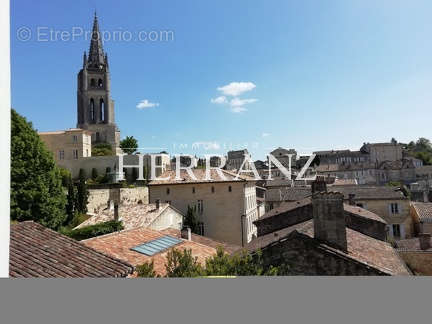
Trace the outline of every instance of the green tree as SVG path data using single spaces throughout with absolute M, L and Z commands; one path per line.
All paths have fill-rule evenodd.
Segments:
M 159 277 L 159 275 L 157 275 L 154 269 L 154 261 L 152 260 L 151 262 L 147 262 L 143 264 L 136 267 L 136 269 L 138 277 L 152 278 Z
M 98 178 L 98 172 L 96 168 L 92 168 L 92 172 L 91 177 L 94 181 L 95 180 Z
M 51 152 L 48 151 L 30 122 L 27 122 L 25 118 L 19 115 L 16 111 L 12 109 L 11 114 L 11 191 L 10 195 L 11 219 L 18 221 L 33 220 L 53 229 L 57 229 L 66 219 L 65 207 L 66 201 L 66 197 L 62 187 L 62 179 L 59 168 L 56 165 Z
M 167 252 L 167 261 L 165 266 L 167 274 L 165 275 L 168 277 L 197 277 L 203 275 L 204 273 L 203 269 L 197 259 L 197 257 L 193 257 L 190 249 L 185 249 L 181 251 L 175 248 Z
M 110 156 L 114 155 L 114 153 L 110 144 L 106 143 L 100 143 L 92 146 L 92 156 Z
M 76 196 L 75 187 L 73 183 L 71 176 L 67 182 L 68 193 L 67 196 L 66 211 L 67 217 L 65 221 L 65 225 L 69 224 L 73 219 L 75 215 L 76 207 Z
M 62 186 L 66 188 L 68 187 L 68 182 L 69 182 L 71 178 L 71 174 L 70 171 L 64 168 L 59 167 L 60 174 L 62 181 Z
M 89 195 L 87 186 L 86 179 L 85 171 L 82 169 L 80 169 L 78 187 L 77 185 L 76 206 L 76 210 L 80 213 L 87 213 L 87 211 L 88 195 Z
M 191 231 L 196 234 L 199 234 L 199 228 L 198 221 L 196 213 L 196 208 L 188 205 L 187 212 L 185 216 L 183 224 L 184 224 L 184 227 L 188 227 L 191 228 Z
M 128 154 L 132 154 L 137 151 L 138 145 L 138 141 L 132 136 L 128 136 L 120 142 L 120 147 L 123 151 L 124 153 Z

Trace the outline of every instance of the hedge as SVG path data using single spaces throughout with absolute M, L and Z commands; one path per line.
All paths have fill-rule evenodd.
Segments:
M 109 221 L 93 225 L 88 226 L 81 228 L 69 231 L 62 233 L 68 236 L 77 240 L 82 240 L 110 233 L 122 230 L 124 228 L 121 222 L 112 220 L 114 221 Z

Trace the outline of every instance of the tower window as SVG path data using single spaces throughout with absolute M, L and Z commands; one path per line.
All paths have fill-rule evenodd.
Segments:
M 105 107 L 104 100 L 102 99 L 100 99 L 100 111 L 101 121 L 104 122 L 105 122 Z
M 95 79 L 92 78 L 90 83 L 91 87 L 96 87 L 96 83 Z
M 95 120 L 95 112 L 94 101 L 92 98 L 90 101 L 90 118 L 93 123 Z
M 73 157 L 74 159 L 78 159 L 78 150 L 73 150 Z
M 101 88 L 103 87 L 103 83 L 102 79 L 99 79 L 98 82 L 98 87 Z

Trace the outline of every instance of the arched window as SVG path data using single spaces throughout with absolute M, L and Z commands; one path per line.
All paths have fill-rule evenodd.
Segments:
M 91 87 L 96 87 L 96 83 L 95 79 L 92 78 L 90 83 Z
M 95 111 L 94 102 L 93 98 L 91 99 L 90 100 L 90 118 L 93 123 L 95 120 Z
M 98 82 L 98 87 L 101 88 L 103 87 L 103 83 L 102 79 L 99 79 Z
M 100 117 L 102 122 L 105 122 L 105 109 L 104 100 L 102 99 L 100 99 Z

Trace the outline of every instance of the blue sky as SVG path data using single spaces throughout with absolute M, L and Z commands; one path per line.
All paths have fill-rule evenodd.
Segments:
M 82 37 L 66 40 L 37 41 L 37 29 L 72 32 L 73 27 L 91 30 L 93 11 L 97 9 L 101 30 L 113 32 L 173 31 L 174 41 L 105 41 L 104 46 L 110 61 L 112 97 L 115 101 L 116 121 L 121 130 L 121 137 L 132 135 L 138 139 L 141 147 L 165 148 L 172 153 L 220 153 L 232 148 L 247 147 L 255 159 L 262 158 L 274 147 L 294 148 L 303 153 L 321 149 L 340 148 L 358 149 L 363 142 L 388 141 L 393 137 L 401 141 L 415 140 L 419 137 L 431 137 L 432 103 L 432 1 L 342 1 L 249 1 L 149 0 L 129 1 L 124 5 L 117 1 L 81 0 L 68 2 L 16 0 L 11 2 L 12 106 L 42 131 L 76 127 L 76 76 L 82 64 L 83 50 L 88 51 L 89 41 Z M 32 30 L 30 41 L 17 40 L 17 30 L 24 26 Z M 191 149 L 192 143 L 208 143 L 219 150 Z M 144 100 L 157 105 L 139 110 L 137 105 Z

